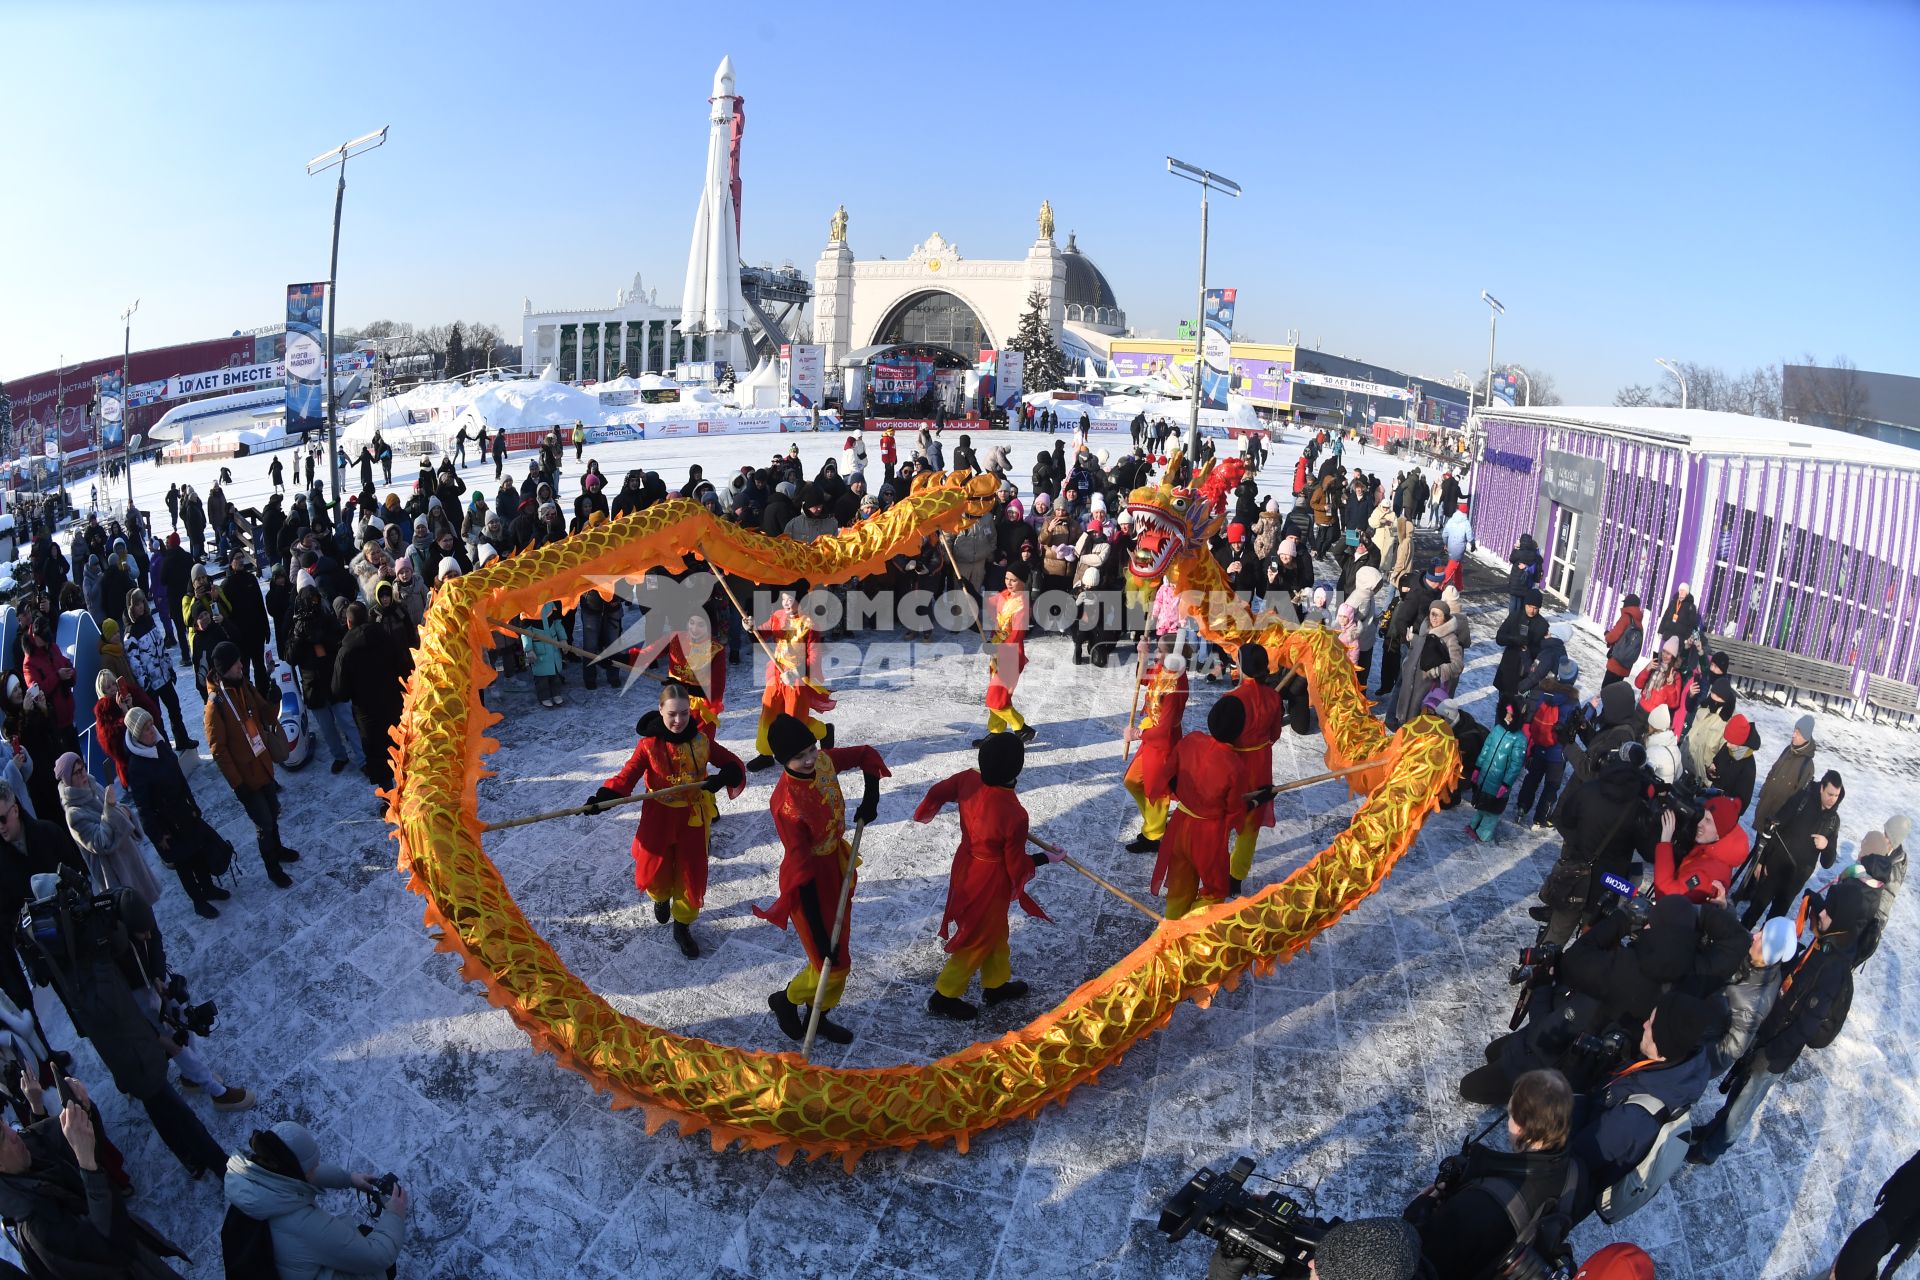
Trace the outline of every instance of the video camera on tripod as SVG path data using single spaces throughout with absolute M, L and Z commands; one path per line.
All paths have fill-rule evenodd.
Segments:
M 1168 1199 L 1160 1212 L 1158 1229 L 1177 1242 L 1196 1230 L 1218 1243 L 1209 1265 L 1208 1280 L 1235 1280 L 1250 1273 L 1296 1280 L 1306 1277 L 1319 1241 L 1340 1219 L 1322 1219 L 1306 1214 L 1299 1202 L 1281 1190 L 1264 1193 L 1249 1193 L 1245 1184 L 1257 1165 L 1252 1157 L 1241 1157 L 1223 1174 L 1204 1167 Z

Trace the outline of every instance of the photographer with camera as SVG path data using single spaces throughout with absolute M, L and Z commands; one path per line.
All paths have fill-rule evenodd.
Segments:
M 36 1118 L 20 1130 L 0 1123 L 0 1217 L 7 1221 L 23 1262 L 33 1276 L 66 1277 L 124 1276 L 139 1280 L 161 1280 L 178 1275 L 162 1259 L 186 1256 L 129 1211 L 102 1165 L 107 1145 L 101 1135 L 100 1119 L 82 1082 L 69 1077 L 61 1083 L 67 1100 L 56 1116 L 47 1115 L 30 1080 L 21 1082 Z
M 304 1126 L 285 1120 L 253 1134 L 246 1152 L 236 1152 L 226 1163 L 225 1192 L 230 1208 L 221 1235 L 229 1273 L 233 1275 L 236 1252 L 257 1257 L 259 1223 L 268 1229 L 267 1250 L 281 1280 L 373 1280 L 392 1275 L 405 1237 L 410 1198 L 393 1174 L 352 1173 L 320 1161 L 318 1143 Z M 376 1218 L 370 1228 L 320 1208 L 316 1202 L 319 1190 L 352 1188 L 367 1196 Z
M 1727 893 L 1749 853 L 1747 834 L 1739 824 L 1740 805 L 1732 796 L 1718 795 L 1707 800 L 1697 821 L 1689 847 L 1683 837 L 1676 812 L 1670 806 L 1663 809 L 1660 820 L 1660 839 L 1653 856 L 1653 886 L 1660 895 L 1681 895 L 1696 903 L 1711 901 L 1725 904 Z
M 32 1008 L 32 990 L 22 969 L 13 926 L 31 895 L 31 878 L 41 873 L 58 873 L 64 865 L 85 876 L 87 871 L 62 830 L 48 822 L 29 818 L 9 785 L 0 781 L 0 927 L 0 989 L 25 1011 Z
M 179 1069 L 183 1089 L 204 1092 L 218 1112 L 251 1109 L 256 1099 L 250 1090 L 224 1084 L 207 1065 L 194 1046 L 194 1037 L 205 1037 L 211 1030 L 218 1010 L 212 1001 L 190 1006 L 186 978 L 169 970 L 163 939 L 150 902 L 130 890 L 117 893 L 117 907 L 130 942 L 120 966 L 134 996 L 165 1051 Z
M 1406 1210 L 1405 1218 L 1419 1230 L 1423 1254 L 1440 1280 L 1481 1280 L 1529 1273 L 1515 1269 L 1520 1260 L 1531 1258 L 1543 1268 L 1562 1257 L 1567 1223 L 1564 1215 L 1577 1189 L 1575 1171 L 1567 1152 L 1574 1096 L 1565 1075 L 1551 1069 L 1525 1072 L 1514 1084 L 1504 1119 L 1511 1150 L 1502 1152 L 1481 1142 L 1493 1126 L 1462 1146 L 1461 1154 L 1444 1159 L 1435 1180 Z
M 1568 792 L 1554 821 L 1563 838 L 1562 852 L 1540 891 L 1541 905 L 1529 909 L 1529 916 L 1545 925 L 1540 943 L 1563 946 L 1582 924 L 1591 923 L 1615 896 L 1606 889 L 1606 876 L 1628 881 L 1637 879 L 1639 861 L 1652 855 L 1657 830 L 1650 795 L 1652 788 L 1641 743 L 1630 737 L 1597 766 L 1597 772 Z M 1608 687 L 1609 694 L 1623 687 L 1618 684 Z
M 194 1179 L 223 1166 L 225 1155 L 168 1081 L 168 1053 L 130 986 L 127 969 L 138 971 L 128 917 L 138 923 L 144 904 L 128 889 L 93 896 L 84 872 L 67 869 L 62 875 L 44 874 L 33 877 L 34 898 L 18 928 L 18 940 L 38 984 L 54 986 L 78 1034 L 89 1040 L 120 1092 L 140 1102 L 161 1139 Z

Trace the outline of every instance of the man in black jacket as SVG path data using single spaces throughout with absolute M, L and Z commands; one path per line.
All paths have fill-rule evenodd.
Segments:
M 1444 580 L 1444 565 L 1433 565 L 1424 575 L 1409 582 L 1403 578 L 1398 600 L 1379 639 L 1384 648 L 1380 678 L 1375 694 L 1375 698 L 1384 698 L 1398 683 L 1403 655 L 1408 643 L 1407 633 L 1427 619 L 1429 608 L 1438 599 Z
M 255 686 L 270 699 L 277 696 L 264 660 L 265 647 L 270 637 L 270 621 L 265 606 L 262 587 L 244 552 L 235 551 L 230 561 L 230 567 L 221 589 L 227 601 L 225 624 L 229 639 L 239 646 L 253 671 Z
M 1836 1037 L 1847 1016 L 1853 993 L 1852 969 L 1860 933 L 1874 914 L 1868 887 L 1856 878 L 1836 882 L 1814 913 L 1816 936 L 1787 967 L 1778 998 L 1755 1034 L 1753 1045 L 1721 1084 L 1729 1102 L 1710 1124 L 1693 1132 L 1689 1162 L 1712 1164 L 1740 1138 L 1776 1080 L 1789 1070 L 1807 1048 L 1825 1048 Z
M 51 824 L 28 817 L 8 783 L 0 780 L 0 917 L 9 923 L 0 933 L 0 989 L 24 1010 L 32 1007 L 32 996 L 18 956 L 13 924 L 21 918 L 22 909 L 31 897 L 30 878 L 38 874 L 59 872 L 64 864 L 85 876 L 86 870 L 70 841 L 61 840 L 62 831 Z
M 1496 690 L 1502 698 L 1512 698 L 1548 636 L 1548 622 L 1541 615 L 1542 595 L 1537 589 L 1529 588 L 1516 598 L 1517 602 L 1495 633 L 1495 643 L 1502 647 L 1502 656 L 1493 681 Z
M 346 633 L 340 644 L 334 667 L 331 686 L 335 700 L 351 703 L 364 757 L 363 772 L 377 787 L 391 788 L 394 781 L 388 756 L 391 734 L 401 716 L 406 662 L 386 629 L 371 624 L 367 606 L 356 599 L 346 608 Z
M 1560 856 L 1540 890 L 1541 905 L 1529 909 L 1529 916 L 1547 925 L 1544 943 L 1564 943 L 1581 923 L 1594 919 L 1613 896 L 1603 881 L 1608 874 L 1628 880 L 1636 878 L 1638 860 L 1650 860 L 1658 834 L 1644 764 L 1644 751 L 1632 743 L 1624 757 L 1616 751 L 1591 780 L 1567 792 L 1554 821 L 1564 840 Z
M 1813 785 L 1787 801 L 1755 856 L 1751 877 L 1739 895 L 1746 906 L 1742 921 L 1752 930 L 1764 916 L 1786 916 L 1813 873 L 1816 862 L 1825 869 L 1833 866 L 1839 843 L 1839 805 L 1845 793 L 1840 773 L 1830 769 Z

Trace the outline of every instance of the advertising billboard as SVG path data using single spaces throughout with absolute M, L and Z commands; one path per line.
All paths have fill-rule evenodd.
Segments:
M 820 404 L 824 398 L 825 382 L 824 347 L 816 344 L 791 344 L 786 350 L 787 404 L 810 409 Z
M 118 371 L 99 377 L 97 387 L 96 419 L 99 446 L 103 448 L 119 448 L 124 432 L 124 403 L 122 376 Z
M 1009 349 L 1000 352 L 998 356 L 994 396 L 998 406 L 1011 411 L 1016 407 L 1024 391 L 1024 350 Z
M 1204 296 L 1203 322 L 1205 331 L 1202 340 L 1203 364 L 1200 383 L 1203 407 L 1226 408 L 1231 380 L 1231 351 L 1233 324 L 1237 289 L 1208 289 Z
M 326 385 L 323 329 L 326 283 L 289 284 L 286 302 L 286 350 L 285 354 L 286 412 L 285 425 L 287 433 L 301 435 L 324 426 Z

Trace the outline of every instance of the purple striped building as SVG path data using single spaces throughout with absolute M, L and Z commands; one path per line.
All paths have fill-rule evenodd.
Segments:
M 1728 413 L 1671 408 L 1556 408 L 1482 411 L 1472 421 L 1481 451 L 1473 482 L 1473 518 L 1479 543 L 1494 554 L 1509 554 L 1522 533 L 1533 533 L 1546 562 L 1544 587 L 1601 628 L 1611 624 L 1624 594 L 1637 592 L 1652 620 L 1680 582 L 1690 583 L 1708 631 L 1852 667 L 1857 691 L 1869 674 L 1916 684 L 1920 675 L 1920 451 L 1856 435 Z

